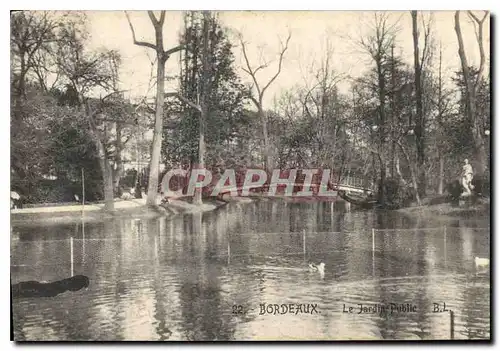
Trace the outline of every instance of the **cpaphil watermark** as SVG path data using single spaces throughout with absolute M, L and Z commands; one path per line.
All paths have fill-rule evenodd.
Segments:
M 223 174 L 213 175 L 211 171 L 206 169 L 193 169 L 189 172 L 183 169 L 172 169 L 165 174 L 161 183 L 162 193 L 168 196 L 179 197 L 184 195 L 193 196 L 196 189 L 209 190 L 211 196 L 216 197 L 227 193 L 233 196 L 249 196 L 252 191 L 258 191 L 268 196 L 283 196 L 306 197 L 316 196 L 323 197 L 337 197 L 337 191 L 333 189 L 331 180 L 333 176 L 329 169 L 291 169 L 286 171 L 278 170 L 273 170 L 269 177 L 268 173 L 261 169 L 247 169 L 242 180 L 242 171 L 237 173 L 234 169 L 226 169 Z M 187 181 L 183 188 L 176 188 L 171 186 L 171 181 L 176 176 Z

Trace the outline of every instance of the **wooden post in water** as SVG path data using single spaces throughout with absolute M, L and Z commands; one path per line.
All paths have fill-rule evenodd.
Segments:
M 374 255 L 375 247 L 375 230 L 376 229 L 372 228 L 372 252 Z
M 227 249 L 228 255 L 227 262 L 229 266 L 230 263 L 230 241 L 228 236 L 228 240 Z
M 333 228 L 334 218 L 334 201 L 332 200 L 330 204 L 330 215 L 331 223 L 330 227 Z
M 446 267 L 447 257 L 447 229 L 445 224 L 444 229 L 444 253 L 445 265 Z
M 83 217 L 82 219 L 82 261 L 84 264 L 85 260 L 85 223 Z
M 304 261 L 306 258 L 306 232 L 304 228 L 303 233 L 303 249 Z
M 74 261 L 73 244 L 73 237 L 70 237 L 70 250 L 71 268 L 71 278 L 74 274 Z
M 375 273 L 375 230 L 376 229 L 372 228 L 372 274 L 374 277 Z
M 155 235 L 154 240 L 154 245 L 155 255 L 155 259 L 159 258 L 158 257 L 158 247 L 157 238 Z
M 85 183 L 84 170 L 82 167 L 81 171 L 82 177 L 82 217 L 83 215 L 85 203 Z
M 450 339 L 453 340 L 454 338 L 454 313 L 451 309 L 450 311 Z
M 84 168 L 81 169 L 82 185 L 82 234 L 82 262 L 86 261 L 85 260 L 85 225 L 84 221 L 85 201 L 85 183 Z

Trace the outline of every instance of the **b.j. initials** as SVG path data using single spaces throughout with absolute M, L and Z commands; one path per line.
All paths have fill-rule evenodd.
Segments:
M 433 313 L 437 313 L 450 311 L 446 308 L 446 303 L 444 302 L 440 303 L 433 303 Z

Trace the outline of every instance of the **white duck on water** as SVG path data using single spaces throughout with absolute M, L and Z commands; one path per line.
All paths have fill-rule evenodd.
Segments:
M 488 266 L 490 262 L 491 261 L 487 258 L 483 258 L 475 257 L 475 264 L 477 267 L 484 266 Z
M 309 263 L 309 270 L 312 272 L 319 272 L 321 277 L 324 277 L 325 269 L 325 264 L 322 262 L 317 265 L 313 263 Z

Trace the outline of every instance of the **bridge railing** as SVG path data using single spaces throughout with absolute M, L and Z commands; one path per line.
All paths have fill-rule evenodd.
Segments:
M 335 180 L 334 185 L 341 186 L 347 186 L 355 188 L 362 188 L 362 189 L 366 188 L 371 189 L 373 190 L 374 186 L 371 182 L 366 183 L 364 179 L 362 178 L 348 176 L 340 178 L 340 181 L 336 181 Z

